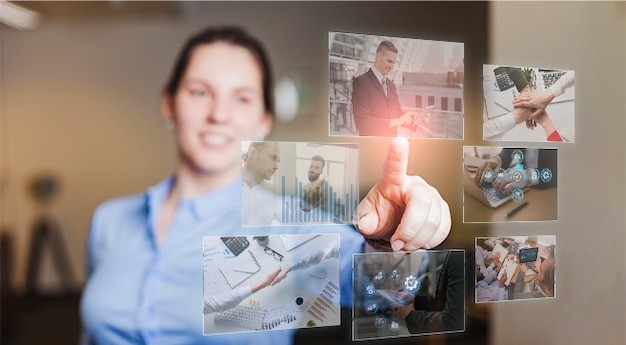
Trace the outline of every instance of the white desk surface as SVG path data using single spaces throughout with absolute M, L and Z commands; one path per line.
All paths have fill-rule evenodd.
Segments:
M 339 288 L 339 260 L 335 258 L 330 258 L 302 270 L 291 271 L 283 281 L 276 285 L 264 288 L 241 302 L 241 306 L 248 306 L 252 303 L 268 310 L 267 319 L 269 315 L 282 315 L 286 313 L 296 316 L 296 321 L 280 325 L 272 330 L 307 327 L 307 322 L 312 319 L 317 326 L 340 325 L 340 307 L 339 303 L 340 293 L 332 294 L 333 310 L 325 312 L 323 322 L 316 319 L 307 312 L 315 302 L 330 281 Z M 252 235 L 246 237 L 250 243 L 246 251 L 251 251 L 261 266 L 261 270 L 242 282 L 238 287 L 249 285 L 258 281 L 279 267 L 318 250 L 324 249 L 334 240 L 339 246 L 339 234 L 322 234 L 289 251 L 286 250 L 279 235 L 270 235 L 267 246 L 285 257 L 280 262 L 264 252 L 264 247 L 257 244 Z M 209 261 L 224 258 L 223 251 L 227 248 L 218 236 L 204 238 L 204 250 L 210 254 L 204 261 L 204 291 L 205 295 L 222 292 L 231 289 L 227 282 L 218 269 Z M 204 316 L 204 334 L 216 333 L 247 332 L 252 330 L 235 326 L 214 323 L 215 313 Z M 303 297 L 306 301 L 306 308 L 296 308 L 295 297 Z M 320 269 L 326 270 L 326 276 L 323 280 L 310 274 L 314 271 Z M 245 255 L 245 251 L 240 254 Z

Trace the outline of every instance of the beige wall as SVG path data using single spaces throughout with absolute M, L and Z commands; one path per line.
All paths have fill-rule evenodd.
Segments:
M 146 186 L 155 183 L 172 170 L 175 157 L 171 138 L 159 119 L 159 89 L 167 72 L 161 67 L 171 61 L 175 44 L 161 44 L 157 41 L 146 42 L 145 35 L 158 35 L 168 42 L 176 42 L 176 37 L 164 39 L 172 34 L 156 23 L 119 23 L 108 25 L 81 23 L 73 27 L 61 22 L 43 22 L 40 30 L 33 32 L 17 32 L 3 26 L 2 64 L 3 101 L 2 106 L 2 159 L 4 184 L 2 194 L 2 225 L 13 232 L 16 246 L 15 283 L 20 287 L 24 279 L 32 221 L 41 213 L 27 191 L 32 177 L 41 173 L 53 173 L 61 179 L 60 193 L 49 211 L 60 223 L 62 235 L 69 253 L 73 270 L 80 284 L 83 279 L 86 236 L 91 214 L 96 205 L 106 199 L 126 194 L 142 192 Z M 41 282 L 50 289 L 56 286 L 53 271 L 46 270 Z M 146 51 L 139 55 L 135 53 L 138 46 Z M 124 34 L 124 41 L 113 38 Z
M 559 218 L 558 222 L 523 224 L 515 227 L 505 225 L 494 227 L 495 232 L 503 234 L 517 233 L 555 234 L 557 243 L 556 271 L 557 281 L 557 298 L 553 300 L 512 302 L 494 306 L 492 316 L 492 344 L 517 343 L 544 344 L 620 344 L 626 343 L 625 324 L 626 307 L 625 292 L 625 249 L 626 172 L 625 168 L 626 86 L 626 2 L 558 2 L 554 3 L 534 2 L 496 2 L 491 4 L 490 63 L 572 69 L 576 71 L 576 144 L 559 145 Z

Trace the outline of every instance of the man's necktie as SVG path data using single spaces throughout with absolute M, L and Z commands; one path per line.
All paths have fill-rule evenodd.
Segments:
M 387 80 L 387 78 L 383 76 L 382 81 L 381 83 L 386 96 L 388 95 Z

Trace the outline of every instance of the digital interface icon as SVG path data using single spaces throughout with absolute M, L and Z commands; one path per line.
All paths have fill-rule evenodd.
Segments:
M 530 170 L 530 180 L 532 185 L 535 185 L 539 183 L 540 177 L 540 173 L 538 169 L 534 168 L 528 170 Z
M 389 274 L 389 278 L 394 281 L 400 279 L 401 274 L 399 270 L 397 269 L 393 269 Z
M 506 172 L 503 168 L 499 168 L 497 172 L 496 173 L 496 179 L 504 179 Z
M 551 181 L 552 177 L 552 173 L 550 169 L 546 168 L 545 168 L 541 170 L 541 181 L 545 183 L 547 183 Z
M 523 169 L 523 168 L 516 167 L 511 170 L 510 174 L 511 178 L 511 182 L 515 184 L 516 185 L 520 185 L 525 184 L 526 179 L 526 175 Z
M 373 296 L 376 293 L 376 289 L 373 283 L 368 283 L 370 284 L 365 285 L 363 289 L 365 295 L 369 297 Z
M 416 274 L 412 273 L 410 273 L 405 276 L 403 283 L 403 287 L 406 292 L 413 294 L 418 292 L 421 286 L 420 282 Z
M 374 319 L 374 324 L 376 328 L 383 328 L 385 327 L 387 323 L 387 319 L 382 315 L 377 315 Z
M 523 200 L 524 196 L 524 191 L 520 188 L 514 188 L 511 193 L 512 200 L 516 202 L 520 202 Z
M 524 161 L 524 154 L 521 150 L 517 149 L 513 151 L 511 155 L 512 165 L 519 164 Z
M 517 202 L 521 202 L 525 196 L 524 188 L 537 185 L 541 182 L 546 183 L 550 182 L 553 176 L 552 171 L 548 168 L 539 169 L 535 168 L 526 168 L 523 163 L 524 157 L 524 152 L 519 149 L 515 149 L 511 155 L 512 161 L 510 167 L 506 170 L 501 167 L 496 170 L 486 167 L 481 174 L 480 184 L 489 186 L 500 185 L 498 188 L 507 187 L 513 187 L 510 193 L 512 200 Z
M 376 314 L 376 313 L 378 310 L 378 304 L 375 302 L 369 302 L 365 304 L 365 312 L 370 315 Z
M 393 318 L 389 323 L 389 330 L 394 332 L 398 332 L 400 329 L 400 322 L 398 318 Z
M 494 170 L 488 167 L 484 169 L 484 170 L 481 177 L 481 181 L 485 182 L 486 183 L 492 183 L 496 177 L 496 174 Z
M 373 279 L 375 283 L 380 283 L 384 282 L 386 274 L 382 271 L 378 271 L 374 276 Z

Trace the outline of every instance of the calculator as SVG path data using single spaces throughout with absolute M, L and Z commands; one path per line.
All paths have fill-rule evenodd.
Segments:
M 244 236 L 241 236 L 237 237 L 220 237 L 220 238 L 224 243 L 229 250 L 236 256 L 237 256 L 243 252 L 249 245 L 250 244 L 248 240 Z
M 503 91 L 511 88 L 516 85 L 514 83 L 510 78 L 505 67 L 499 67 L 494 70 L 494 72 L 499 90 Z

